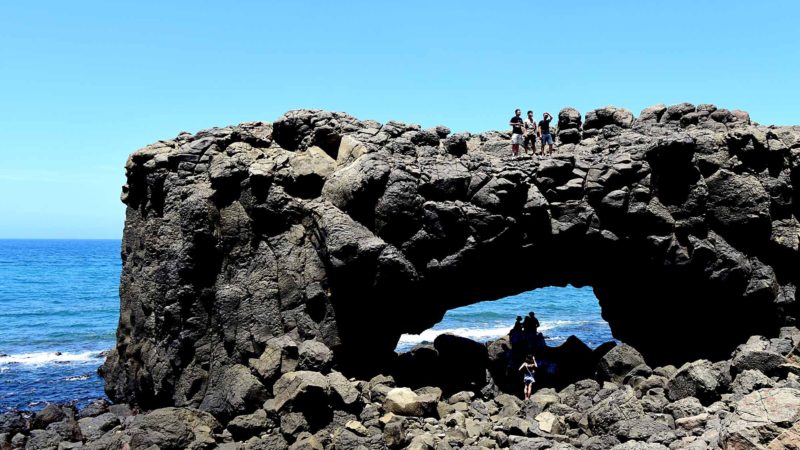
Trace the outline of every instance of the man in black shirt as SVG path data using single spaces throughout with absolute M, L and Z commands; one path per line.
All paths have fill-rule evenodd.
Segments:
M 542 154 L 544 154 L 545 149 L 545 145 L 548 145 L 548 155 L 552 155 L 553 151 L 553 138 L 550 132 L 550 124 L 552 117 L 548 111 L 543 114 L 543 120 L 540 121 L 538 126 L 539 130 L 539 135 L 541 140 L 542 148 Z
M 512 135 L 511 139 L 512 145 L 512 156 L 518 156 L 519 150 L 520 145 L 522 145 L 524 140 L 523 133 L 523 121 L 521 117 L 521 110 L 516 108 L 515 112 L 515 116 L 511 118 L 509 125 L 512 127 Z

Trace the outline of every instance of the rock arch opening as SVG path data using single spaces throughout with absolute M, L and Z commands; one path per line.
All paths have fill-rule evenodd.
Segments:
M 602 318 L 599 302 L 590 286 L 578 287 L 568 285 L 563 287 L 557 286 L 546 287 L 494 300 L 487 300 L 447 311 L 441 321 L 419 334 L 402 334 L 395 349 L 395 353 L 404 353 L 420 345 L 431 345 L 440 334 L 453 334 L 471 339 L 478 342 L 485 343 L 507 336 L 514 325 L 516 317 L 534 312 L 540 323 L 538 330 L 542 332 L 546 341 L 549 346 L 557 346 L 563 343 L 569 336 L 574 335 L 591 348 L 595 348 L 606 342 L 614 340 L 608 323 Z
M 564 287 L 550 286 L 499 299 L 480 302 L 449 310 L 440 322 L 419 334 L 403 334 L 396 349 L 398 356 L 390 370 L 399 385 L 415 387 L 437 386 L 448 394 L 460 391 L 499 390 L 518 395 L 522 375 L 517 369 L 528 353 L 534 355 L 539 365 L 537 372 L 539 387 L 562 387 L 583 377 L 590 376 L 600 357 L 615 344 L 608 324 L 602 319 L 599 304 L 590 287 L 577 288 L 569 285 Z M 517 317 L 524 318 L 515 326 Z

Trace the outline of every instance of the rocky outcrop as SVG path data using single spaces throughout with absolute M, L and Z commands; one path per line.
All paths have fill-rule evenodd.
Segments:
M 757 369 L 737 370 L 732 361 L 768 341 L 762 336 L 753 336 L 724 361 L 693 361 L 678 369 L 668 366 L 651 368 L 635 349 L 622 344 L 602 356 L 592 371 L 597 378 L 583 379 L 557 390 L 539 387 L 528 401 L 488 389 L 461 391 L 446 396 L 438 387 L 426 386 L 415 389 L 396 385 L 391 377 L 380 375 L 368 380 L 347 379 L 338 372 L 297 371 L 285 374 L 274 386 L 275 395 L 251 412 L 221 421 L 198 409 L 170 407 L 141 412 L 120 404 L 95 403 L 76 414 L 74 407 L 51 405 L 31 417 L 20 413 L 0 414 L 0 448 L 59 449 L 81 448 L 103 450 L 132 449 L 224 449 L 317 450 L 366 449 L 386 450 L 493 449 L 761 449 L 796 449 L 800 443 L 800 330 L 789 326 L 769 341 L 771 349 L 783 359 L 784 370 L 771 371 L 769 376 Z
M 703 104 L 647 108 L 637 119 L 627 110 L 609 107 L 589 112 L 582 121 L 573 109 L 559 113 L 560 134 L 570 131 L 553 158 L 510 158 L 508 135 L 497 132 L 451 135 L 447 128 L 359 120 L 338 112 L 291 111 L 272 124 L 256 122 L 186 134 L 145 147 L 129 156 L 122 199 L 127 206 L 122 252 L 121 309 L 117 343 L 102 370 L 110 398 L 150 408 L 179 405 L 209 411 L 224 420 L 252 412 L 261 402 L 287 394 L 275 391 L 276 381 L 291 392 L 307 383 L 309 390 L 330 397 L 330 381 L 296 374 L 337 372 L 367 378 L 395 365 L 394 347 L 401 333 L 422 331 L 439 321 L 447 309 L 550 285 L 592 285 L 615 337 L 635 347 L 649 364 L 673 364 L 679 368 L 676 392 L 714 402 L 728 387 L 729 380 L 713 378 L 718 368 L 701 363 L 683 368 L 686 361 L 723 359 L 751 334 L 775 338 L 780 326 L 794 323 L 798 310 L 795 298 L 800 227 L 793 198 L 800 175 L 800 128 L 755 126 L 746 115 Z M 769 376 L 784 370 L 761 345 L 743 350 L 734 363 L 735 372 L 770 367 Z M 629 354 L 601 369 L 611 381 L 626 382 L 620 371 L 639 361 Z M 440 358 L 445 354 L 434 348 L 428 354 Z M 646 370 L 631 379 L 641 382 Z

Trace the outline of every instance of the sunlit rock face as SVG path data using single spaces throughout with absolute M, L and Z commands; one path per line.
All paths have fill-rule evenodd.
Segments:
M 275 396 L 272 385 L 285 372 L 338 370 L 347 375 L 374 375 L 393 361 L 396 341 L 402 333 L 423 331 L 439 321 L 448 309 L 550 285 L 592 285 L 615 337 L 638 348 L 650 364 L 678 363 L 699 358 L 725 357 L 750 334 L 775 335 L 781 325 L 794 323 L 799 309 L 795 300 L 800 227 L 793 199 L 800 174 L 800 128 L 755 126 L 744 112 L 685 104 L 646 108 L 638 118 L 625 109 L 606 107 L 582 115 L 570 108 L 558 116 L 557 149 L 553 157 L 512 158 L 508 133 L 453 134 L 445 127 L 428 128 L 393 122 L 382 124 L 324 111 L 291 111 L 272 124 L 257 122 L 187 134 L 146 147 L 130 155 L 122 198 L 128 209 L 122 246 L 121 309 L 117 343 L 102 371 L 110 398 L 146 406 L 190 405 L 224 417 L 233 417 Z

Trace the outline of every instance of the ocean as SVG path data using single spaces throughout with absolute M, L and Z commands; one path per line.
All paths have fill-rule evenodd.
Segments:
M 120 266 L 120 240 L 0 240 L 0 412 L 11 409 L 37 410 L 52 402 L 75 402 L 80 406 L 104 396 L 102 379 L 96 374 L 103 361 L 103 352 L 113 347 L 119 309 L 118 289 Z M 578 288 L 568 286 L 543 288 L 498 300 L 483 302 L 449 311 L 440 323 L 419 335 L 402 335 L 397 350 L 404 351 L 419 343 L 432 341 L 438 334 L 450 332 L 484 342 L 506 334 L 517 316 L 535 310 L 549 345 L 558 345 L 573 333 L 593 348 L 612 339 L 609 327 L 601 318 L 599 305 L 590 287 Z

